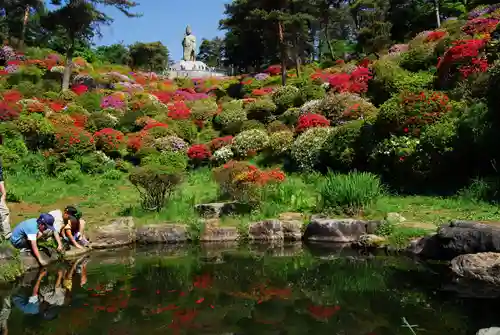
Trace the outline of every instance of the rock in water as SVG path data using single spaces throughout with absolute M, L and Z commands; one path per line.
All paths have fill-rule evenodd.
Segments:
M 317 215 L 312 217 L 304 233 L 303 238 L 306 240 L 323 242 L 351 243 L 358 240 L 362 235 L 369 234 L 374 234 L 375 230 L 382 223 L 379 221 L 368 221 L 352 219 L 333 219 Z
M 187 227 L 184 225 L 170 224 L 159 224 L 147 225 L 139 227 L 137 231 L 137 242 L 144 244 L 167 243 L 177 243 L 186 242 L 188 239 L 188 234 Z
M 89 231 L 89 236 L 92 243 L 92 247 L 97 249 L 110 248 L 128 245 L 134 243 L 136 240 L 136 233 L 135 224 L 132 217 L 123 217 L 115 220 L 108 224 L 96 228 Z
M 249 236 L 250 240 L 257 241 L 299 241 L 301 238 L 301 230 L 302 222 L 300 221 L 290 220 L 282 221 L 275 219 L 270 219 L 268 220 L 264 220 L 250 224 L 249 229 Z
M 488 253 L 467 254 L 458 256 L 451 261 L 451 269 L 458 276 L 483 282 L 495 285 L 500 285 L 500 253 L 486 252 Z

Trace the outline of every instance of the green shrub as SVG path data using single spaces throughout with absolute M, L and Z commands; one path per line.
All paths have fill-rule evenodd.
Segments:
M 247 120 L 247 112 L 243 109 L 243 105 L 242 100 L 233 100 L 233 101 L 222 104 L 222 110 L 215 118 L 215 122 L 223 127 L 227 126 L 232 123 L 238 122 L 242 122 Z
M 264 124 L 256 120 L 245 120 L 247 121 L 243 121 L 241 125 L 240 131 L 245 131 L 255 129 L 265 130 L 266 128 Z
M 335 129 L 330 135 L 325 142 L 322 155 L 325 162 L 331 169 L 345 171 L 354 167 L 356 156 L 362 155 L 361 149 L 359 146 L 360 137 L 362 133 L 362 129 L 365 121 L 359 120 L 355 121 L 349 122 Z
M 154 141 L 154 145 L 157 150 L 161 152 L 186 152 L 188 148 L 188 143 L 183 140 L 182 138 L 175 136 L 168 136 L 160 138 L 159 138 Z
M 219 132 L 214 129 L 211 125 L 204 127 L 197 135 L 196 143 L 206 143 L 218 137 L 219 137 Z
M 127 173 L 131 171 L 133 167 L 133 165 L 129 162 L 123 159 L 117 159 L 115 162 L 115 169 L 122 172 Z
M 268 145 L 267 146 L 269 156 L 279 156 L 289 151 L 294 141 L 294 135 L 292 131 L 288 130 L 279 131 L 272 133 L 269 137 Z
M 46 157 L 38 153 L 30 153 L 27 155 L 22 157 L 18 165 L 21 170 L 29 175 L 40 177 L 45 177 L 49 175 L 49 171 Z
M 186 141 L 192 143 L 196 140 L 197 135 L 198 131 L 197 126 L 190 120 L 174 120 L 169 122 L 169 126 L 171 126 L 173 131 L 181 138 Z
M 22 113 L 19 118 L 15 122 L 17 127 L 20 133 L 23 135 L 27 145 L 31 150 L 35 150 L 41 148 L 45 148 L 49 147 L 53 144 L 54 138 L 54 127 L 50 121 L 45 117 L 38 113 L 29 113 L 31 114 Z
M 14 166 L 24 157 L 29 153 L 28 149 L 23 139 L 11 139 L 4 141 L 4 145 L 0 145 L 0 156 L 2 159 L 3 166 L 7 169 Z
M 59 99 L 60 99 L 66 102 L 73 102 L 77 100 L 78 96 L 77 94 L 70 90 L 64 90 L 59 93 Z
M 119 180 L 123 177 L 123 173 L 121 171 L 112 169 L 105 171 L 102 177 L 107 180 Z
M 86 125 L 86 129 L 93 133 L 94 133 L 103 129 L 116 127 L 118 123 L 118 119 L 114 117 L 107 113 L 101 112 L 96 112 L 91 114 L 88 118 Z
M 276 104 L 269 98 L 261 98 L 249 103 L 245 107 L 247 114 L 247 118 L 250 120 L 255 120 L 265 122 L 271 118 L 272 114 L 276 112 L 277 108 Z
M 292 107 L 297 107 L 296 103 L 301 103 L 298 101 L 299 93 L 299 89 L 294 86 L 286 85 L 287 86 L 282 86 L 278 88 L 273 92 L 272 97 L 273 102 L 277 105 L 280 110 L 284 111 Z
M 281 120 L 287 125 L 296 125 L 301 112 L 300 108 L 293 107 L 288 109 L 280 116 L 280 120 Z
M 113 160 L 112 160 L 103 153 L 104 152 L 98 152 L 94 152 L 74 158 L 74 160 L 78 162 L 81 170 L 85 173 L 90 174 L 98 174 L 103 173 L 108 170 L 113 168 L 114 166 Z
M 69 170 L 65 170 L 60 173 L 59 172 L 58 178 L 62 179 L 66 184 L 73 184 L 81 182 L 83 176 L 80 170 L 68 169 Z
M 178 152 L 166 151 L 163 152 L 146 156 L 141 162 L 141 165 L 145 166 L 146 165 L 159 165 L 163 166 L 167 168 L 172 172 L 179 172 L 183 171 L 187 168 L 188 164 L 188 158 L 185 152 Z
M 325 95 L 325 90 L 322 86 L 311 84 L 307 84 L 309 85 L 305 85 L 300 88 L 299 97 L 297 104 L 302 105 L 308 101 L 322 99 Z
M 205 122 L 211 120 L 218 110 L 218 105 L 214 100 L 210 99 L 199 99 L 201 100 L 196 100 L 190 104 L 191 111 L 191 115 L 193 119 L 203 121 Z
M 336 174 L 329 172 L 326 176 L 324 182 L 320 187 L 319 191 L 320 195 L 320 201 L 319 208 L 324 211 L 328 211 L 332 210 L 350 215 L 357 215 L 362 213 L 362 211 L 377 201 L 383 193 L 383 189 L 379 178 L 375 175 L 364 172 L 351 172 L 344 175 L 340 174 Z
M 139 193 L 143 209 L 148 210 L 160 211 L 166 204 L 166 203 L 175 189 L 182 182 L 182 176 L 178 173 L 173 173 L 167 167 L 158 165 L 149 165 L 136 168 L 130 173 L 129 178 L 130 182 L 135 186 Z
M 22 82 L 30 82 L 36 84 L 40 82 L 45 74 L 45 70 L 40 68 L 35 65 L 25 65 L 20 67 L 18 71 L 8 76 L 7 81 L 11 86 L 19 85 Z
M 43 92 L 43 90 L 41 86 L 28 81 L 22 81 L 14 87 L 26 98 L 32 98 L 41 96 Z
M 232 147 L 236 155 L 241 157 L 245 157 L 249 155 L 257 153 L 266 147 L 269 138 L 267 134 L 264 130 L 256 129 L 252 129 L 242 132 L 234 137 Z
M 268 124 L 267 129 L 268 133 L 273 134 L 271 133 L 285 131 L 289 131 L 290 129 L 286 124 L 281 121 L 277 120 L 275 120 Z
M 92 113 L 93 112 L 100 111 L 101 109 L 100 104 L 101 106 L 101 100 L 103 96 L 104 95 L 93 92 L 87 92 L 77 97 L 75 102 L 87 110 Z M 135 117 L 134 120 L 135 122 Z
M 333 129 L 329 127 L 315 127 L 307 130 L 298 137 L 291 146 L 291 157 L 299 169 L 310 170 L 317 166 L 320 162 L 320 155 L 323 149 L 324 144 L 330 135 Z
M 414 72 L 427 70 L 435 66 L 438 60 L 434 53 L 434 48 L 427 45 L 423 44 L 411 48 L 405 53 L 401 54 L 400 66 L 404 69 Z

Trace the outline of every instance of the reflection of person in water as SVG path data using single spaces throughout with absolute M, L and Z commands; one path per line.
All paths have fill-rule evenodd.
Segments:
M 8 335 L 8 329 L 7 325 L 8 321 L 11 311 L 11 298 L 9 294 L 8 296 L 4 297 L 2 303 L 2 307 L 0 311 L 0 335 Z
M 12 299 L 13 304 L 24 313 L 30 315 L 41 315 L 46 320 L 52 320 L 56 318 L 59 312 L 58 307 L 61 301 L 60 296 L 56 291 L 55 288 L 51 290 L 40 290 L 41 283 L 43 279 L 47 274 L 47 271 L 44 269 L 39 272 L 37 280 L 34 286 L 30 297 L 18 293 L 13 296 Z M 62 300 L 64 303 L 64 292 Z
M 66 272 L 64 276 L 63 285 L 66 291 L 67 297 L 68 300 L 72 300 L 71 299 L 70 295 L 73 289 L 73 281 L 75 274 L 80 274 L 80 284 L 79 282 L 80 287 L 85 287 L 87 282 L 86 269 L 86 264 L 88 261 L 88 257 L 84 256 L 71 264 L 71 268 Z

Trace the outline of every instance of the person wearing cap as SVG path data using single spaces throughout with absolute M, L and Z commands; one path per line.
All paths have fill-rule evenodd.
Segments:
M 18 224 L 13 230 L 10 240 L 13 246 L 18 249 L 21 249 L 22 252 L 31 251 L 41 266 L 47 265 L 47 263 L 41 258 L 37 243 L 38 240 L 46 230 L 55 230 L 54 225 L 54 217 L 47 213 L 42 213 L 36 220 L 35 218 L 26 220 Z

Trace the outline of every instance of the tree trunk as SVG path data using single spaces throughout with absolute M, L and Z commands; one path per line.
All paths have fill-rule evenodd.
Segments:
M 286 52 L 285 48 L 284 39 L 283 25 L 281 21 L 278 21 L 278 25 L 279 45 L 280 49 L 281 67 L 282 85 L 285 86 L 286 84 Z
M 435 7 L 437 27 L 440 28 L 441 24 L 440 19 L 439 0 L 435 0 Z
M 22 49 L 24 48 L 24 45 L 26 30 L 29 17 L 30 10 L 30 6 L 28 5 L 27 5 L 24 12 L 22 28 L 19 44 L 19 48 Z
M 327 42 L 330 53 L 331 60 L 334 61 L 335 61 L 333 46 L 332 47 L 331 41 L 329 35 L 329 28 L 328 24 L 325 24 L 324 33 L 326 41 Z
M 74 50 L 74 44 L 72 43 L 67 50 L 66 55 L 66 62 L 64 71 L 63 76 L 62 86 L 62 90 L 66 90 L 69 89 L 70 78 L 71 78 L 73 64 L 72 61 Z

